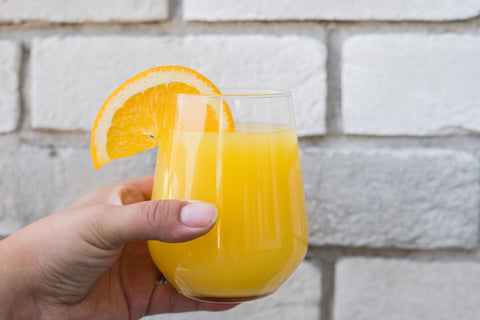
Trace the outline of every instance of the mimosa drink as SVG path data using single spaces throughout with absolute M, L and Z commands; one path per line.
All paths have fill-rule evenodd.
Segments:
M 190 297 L 214 301 L 244 301 L 267 295 L 275 291 L 302 261 L 308 247 L 308 234 L 304 194 L 298 150 L 297 134 L 294 127 L 287 125 L 257 124 L 237 125 L 234 132 L 211 132 L 180 130 L 170 130 L 163 139 L 159 148 L 152 199 L 191 199 L 214 203 L 218 209 L 217 223 L 209 233 L 199 238 L 183 243 L 164 243 L 157 241 L 149 241 L 149 250 L 156 265 L 177 290 Z

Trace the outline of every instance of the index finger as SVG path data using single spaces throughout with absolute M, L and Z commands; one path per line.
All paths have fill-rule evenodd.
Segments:
M 124 184 L 137 188 L 142 194 L 144 196 L 145 200 L 150 200 L 151 198 L 152 191 L 153 187 L 154 176 L 152 175 L 148 175 L 150 176 L 146 176 L 126 181 L 121 184 Z
M 151 176 L 147 176 L 121 182 L 92 191 L 72 204 L 69 208 L 76 208 L 98 204 L 107 204 L 120 205 L 125 204 L 124 198 L 126 190 L 132 191 L 132 190 L 137 192 L 128 192 L 135 195 L 134 200 L 130 199 L 126 202 L 130 203 L 148 200 L 150 200 L 153 186 L 153 175 Z

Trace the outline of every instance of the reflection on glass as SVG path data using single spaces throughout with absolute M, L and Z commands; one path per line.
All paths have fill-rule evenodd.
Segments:
M 180 95 L 179 108 L 193 100 L 196 107 L 228 104 L 235 119 L 235 132 L 208 132 L 187 128 L 173 128 L 162 140 L 159 149 L 152 199 L 192 199 L 215 203 L 218 209 L 217 225 L 207 234 L 189 242 L 175 244 L 150 241 L 149 248 L 154 261 L 162 272 L 177 290 L 187 296 L 208 301 L 245 301 L 270 294 L 280 286 L 300 263 L 307 250 L 308 235 L 304 195 L 296 131 L 294 125 L 290 93 L 279 92 L 264 94 L 209 97 Z

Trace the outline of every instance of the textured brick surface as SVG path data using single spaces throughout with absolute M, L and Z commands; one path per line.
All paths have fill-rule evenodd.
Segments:
M 84 22 L 89 21 L 96 22 L 119 21 L 147 21 L 165 19 L 168 17 L 168 0 L 104 0 L 100 1 L 92 0 L 43 0 L 39 1 L 21 0 L 11 0 L 9 1 L 0 1 L 0 22 L 17 22 L 33 20 L 40 20 L 52 22 Z
M 19 85 L 20 49 L 18 45 L 13 42 L 5 40 L 0 40 L 0 120 L 0 133 L 10 132 L 16 128 L 19 115 L 19 93 L 18 91 Z
M 319 307 L 321 295 L 321 276 L 317 268 L 309 262 L 304 262 L 282 286 L 272 295 L 268 297 L 254 301 L 244 303 L 232 310 L 218 313 L 201 312 L 170 315 L 160 315 L 144 318 L 151 320 L 165 320 L 169 319 L 176 320 L 221 320 L 225 319 L 232 320 L 260 320 L 265 319 L 288 320 L 296 319 L 309 320 L 316 320 L 320 319 L 320 312 Z
M 340 261 L 336 267 L 335 282 L 334 320 L 396 320 L 400 319 L 419 320 L 470 320 L 478 318 L 480 299 L 479 289 L 480 283 L 480 264 L 476 262 L 417 262 L 405 260 L 391 259 L 347 258 Z
M 480 0 L 165 0 L 0 0 L 0 239 L 44 215 L 60 210 L 90 191 L 120 181 L 154 172 L 155 150 L 115 162 L 96 171 L 92 167 L 87 137 L 98 109 L 113 90 L 129 78 L 146 69 L 161 65 L 185 65 L 201 72 L 220 87 L 292 89 L 300 142 L 310 233 L 308 261 L 272 296 L 243 304 L 225 313 L 202 312 L 153 316 L 150 320 L 348 320 L 474 320 L 479 318 L 480 254 L 479 229 L 480 195 Z
M 107 166 L 103 167 L 98 170 L 94 169 L 91 159 L 90 150 L 86 149 L 65 148 L 58 151 L 56 160 L 55 173 L 55 209 L 59 210 L 67 206 L 87 193 L 96 189 L 121 181 L 153 174 L 155 169 L 156 149 L 149 150 L 130 158 L 124 159 L 118 159 Z
M 380 0 L 298 0 L 294 1 L 288 0 L 265 0 L 261 1 L 255 0 L 229 1 L 217 0 L 183 0 L 184 17 L 189 20 L 221 21 L 226 20 L 348 20 L 453 20 L 470 18 L 479 15 L 480 3 L 476 0 L 392 0 L 388 1 Z
M 426 248 L 449 247 L 466 247 L 471 248 L 477 245 L 478 218 L 480 197 L 479 181 L 480 177 L 478 161 L 468 154 L 441 150 L 321 150 L 317 148 L 311 148 L 302 151 L 302 161 L 305 189 L 309 213 L 310 243 L 316 245 L 342 245 L 384 247 Z
M 396 135 L 429 135 L 453 133 L 460 130 L 480 132 L 480 109 L 478 103 L 480 96 L 477 83 L 480 76 L 480 37 L 474 36 L 449 34 L 437 35 L 408 34 L 398 35 L 389 34 L 384 35 L 371 34 L 352 37 L 346 41 L 343 51 L 342 95 L 344 130 L 347 134 Z
M 28 147 L 2 146 L 0 149 L 0 193 L 1 197 L 0 206 L 0 236 L 8 235 L 16 231 L 20 228 L 33 221 L 52 212 L 54 200 L 57 196 L 53 191 L 52 187 L 53 169 L 53 164 L 49 148 Z
M 312 38 L 297 36 L 276 37 L 272 36 L 238 36 L 158 37 L 106 37 L 75 37 L 61 38 L 55 37 L 34 40 L 32 51 L 32 124 L 35 128 L 72 129 L 90 129 L 97 111 L 109 94 L 124 81 L 143 70 L 160 65 L 185 65 L 197 70 L 205 75 L 220 87 L 293 89 L 296 106 L 296 114 L 299 133 L 305 135 L 323 133 L 325 129 L 325 72 L 326 51 L 323 44 Z

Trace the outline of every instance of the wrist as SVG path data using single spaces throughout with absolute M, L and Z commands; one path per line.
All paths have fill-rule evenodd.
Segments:
M 11 259 L 7 253 L 7 244 L 8 240 L 4 239 L 0 242 L 0 261 L 3 263 L 0 263 L 0 304 L 3 310 L 0 315 L 0 319 L 2 320 L 11 318 L 11 314 L 16 296 L 15 292 L 16 290 L 13 284 L 12 276 Z
M 26 266 L 25 262 L 21 261 L 23 257 L 17 253 L 16 255 L 12 247 L 14 243 L 11 239 L 7 238 L 0 241 L 0 291 L 0 306 L 2 306 L 2 311 L 0 314 L 0 320 L 31 319 L 38 319 L 38 312 L 33 297 L 29 292 L 26 285 L 26 279 L 25 274 L 22 274 L 23 266 Z

